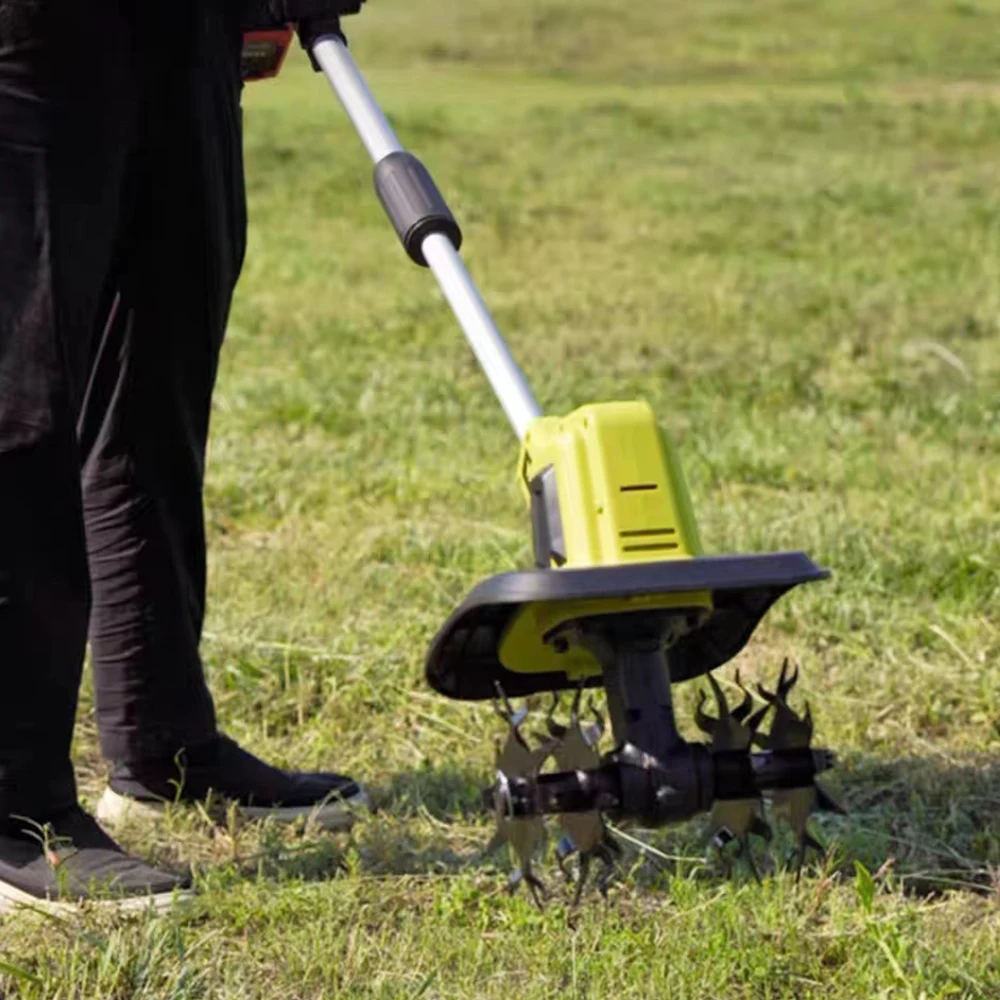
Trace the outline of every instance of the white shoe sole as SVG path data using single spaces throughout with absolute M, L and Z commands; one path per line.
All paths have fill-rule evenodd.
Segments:
M 323 830 L 334 832 L 348 830 L 360 815 L 370 811 L 371 803 L 363 788 L 358 794 L 345 799 L 336 799 L 314 806 L 285 807 L 277 808 L 270 807 L 236 806 L 238 813 L 250 820 L 272 819 L 281 823 L 293 823 L 302 819 L 315 823 Z M 140 801 L 118 793 L 108 786 L 99 800 L 95 815 L 99 822 L 108 827 L 120 826 L 131 819 L 154 820 L 162 817 L 167 803 Z
M 8 915 L 17 910 L 35 910 L 50 914 L 63 915 L 77 912 L 83 904 L 103 910 L 120 913 L 139 913 L 148 910 L 157 913 L 163 913 L 178 904 L 191 900 L 194 896 L 193 890 L 174 890 L 163 893 L 121 897 L 93 898 L 77 900 L 53 900 L 37 897 L 10 884 L 0 881 L 0 915 Z

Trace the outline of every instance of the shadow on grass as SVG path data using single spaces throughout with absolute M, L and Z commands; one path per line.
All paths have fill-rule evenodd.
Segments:
M 313 881 L 334 877 L 353 868 L 369 875 L 425 875 L 454 873 L 478 864 L 482 853 L 474 838 L 480 836 L 481 829 L 476 827 L 470 836 L 469 827 L 484 818 L 481 799 L 484 782 L 482 775 L 470 768 L 451 765 L 425 766 L 390 776 L 386 784 L 366 786 L 375 808 L 374 816 L 359 823 L 350 837 L 307 833 L 291 845 L 278 828 L 263 834 L 259 853 L 242 865 L 248 874 Z
M 426 765 L 414 770 L 392 775 L 385 787 L 376 787 L 371 790 L 377 808 L 400 816 L 415 812 L 421 813 L 441 822 L 453 822 L 457 820 L 474 820 L 483 817 L 482 792 L 491 778 L 477 769 L 449 764 L 434 766 Z
M 812 827 L 827 848 L 825 858 L 810 857 L 804 876 L 855 878 L 855 862 L 890 876 L 907 891 L 924 896 L 956 891 L 995 893 L 1000 865 L 1000 759 L 986 756 L 959 764 L 921 757 L 890 761 L 864 757 L 849 758 L 826 784 L 847 809 L 846 815 L 819 814 Z M 308 836 L 292 847 L 276 842 L 257 871 L 276 876 L 318 881 L 352 869 L 374 876 L 441 875 L 469 871 L 508 872 L 514 863 L 502 852 L 491 858 L 482 854 L 490 827 L 481 805 L 483 776 L 468 768 L 449 765 L 398 773 L 372 795 L 379 812 L 358 827 L 351 837 Z M 673 873 L 719 883 L 728 877 L 751 878 L 750 870 L 737 863 L 730 874 L 709 852 L 707 816 L 685 824 L 636 834 L 651 850 L 625 843 L 623 866 L 637 883 L 654 885 Z M 762 873 L 779 871 L 792 846 L 786 831 L 777 830 L 769 855 L 757 859 Z M 555 869 L 551 857 L 544 867 Z
M 842 867 L 853 869 L 855 859 L 873 871 L 888 864 L 907 890 L 924 895 L 963 889 L 980 892 L 997 892 L 1000 867 L 1000 758 L 995 754 L 983 754 L 958 762 L 937 758 L 914 757 L 888 761 L 864 756 L 844 761 L 839 783 L 847 815 L 824 821 Z

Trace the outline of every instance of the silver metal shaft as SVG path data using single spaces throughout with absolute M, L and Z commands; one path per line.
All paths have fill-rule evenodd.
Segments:
M 523 439 L 530 423 L 542 413 L 523 375 L 496 326 L 484 302 L 450 239 L 445 234 L 431 234 L 422 243 L 423 253 L 519 439 Z
M 524 376 L 510 352 L 478 290 L 451 241 L 445 235 L 438 233 L 427 236 L 422 245 L 423 254 L 519 439 L 523 438 L 531 422 L 542 414 Z M 374 98 L 346 46 L 335 36 L 324 36 L 314 43 L 312 52 L 356 129 L 371 158 L 376 164 L 386 156 L 403 148 Z
M 352 56 L 341 40 L 335 36 L 322 37 L 313 45 L 312 53 L 355 127 L 373 162 L 377 163 L 390 153 L 402 151 L 402 147 L 388 122 L 372 95 Z

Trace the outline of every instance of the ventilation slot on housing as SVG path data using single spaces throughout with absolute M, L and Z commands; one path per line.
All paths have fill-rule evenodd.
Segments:
M 623 545 L 623 552 L 662 551 L 667 551 L 677 549 L 679 545 L 675 539 L 676 529 L 671 527 L 631 530 L 623 530 L 619 532 L 619 538 L 623 541 L 635 539 L 633 543 Z
M 645 483 L 643 484 L 634 484 L 622 486 L 620 488 L 620 492 L 625 493 L 632 492 L 655 491 L 658 489 L 658 485 L 654 483 Z

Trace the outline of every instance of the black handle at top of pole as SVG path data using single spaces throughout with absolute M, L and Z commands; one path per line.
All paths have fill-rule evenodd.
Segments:
M 313 55 L 313 48 L 318 41 L 325 37 L 334 37 L 347 47 L 348 43 L 346 37 L 342 31 L 340 17 L 335 15 L 322 15 L 305 18 L 297 26 L 297 31 L 300 43 L 309 56 L 314 71 L 319 72 L 321 68 Z

